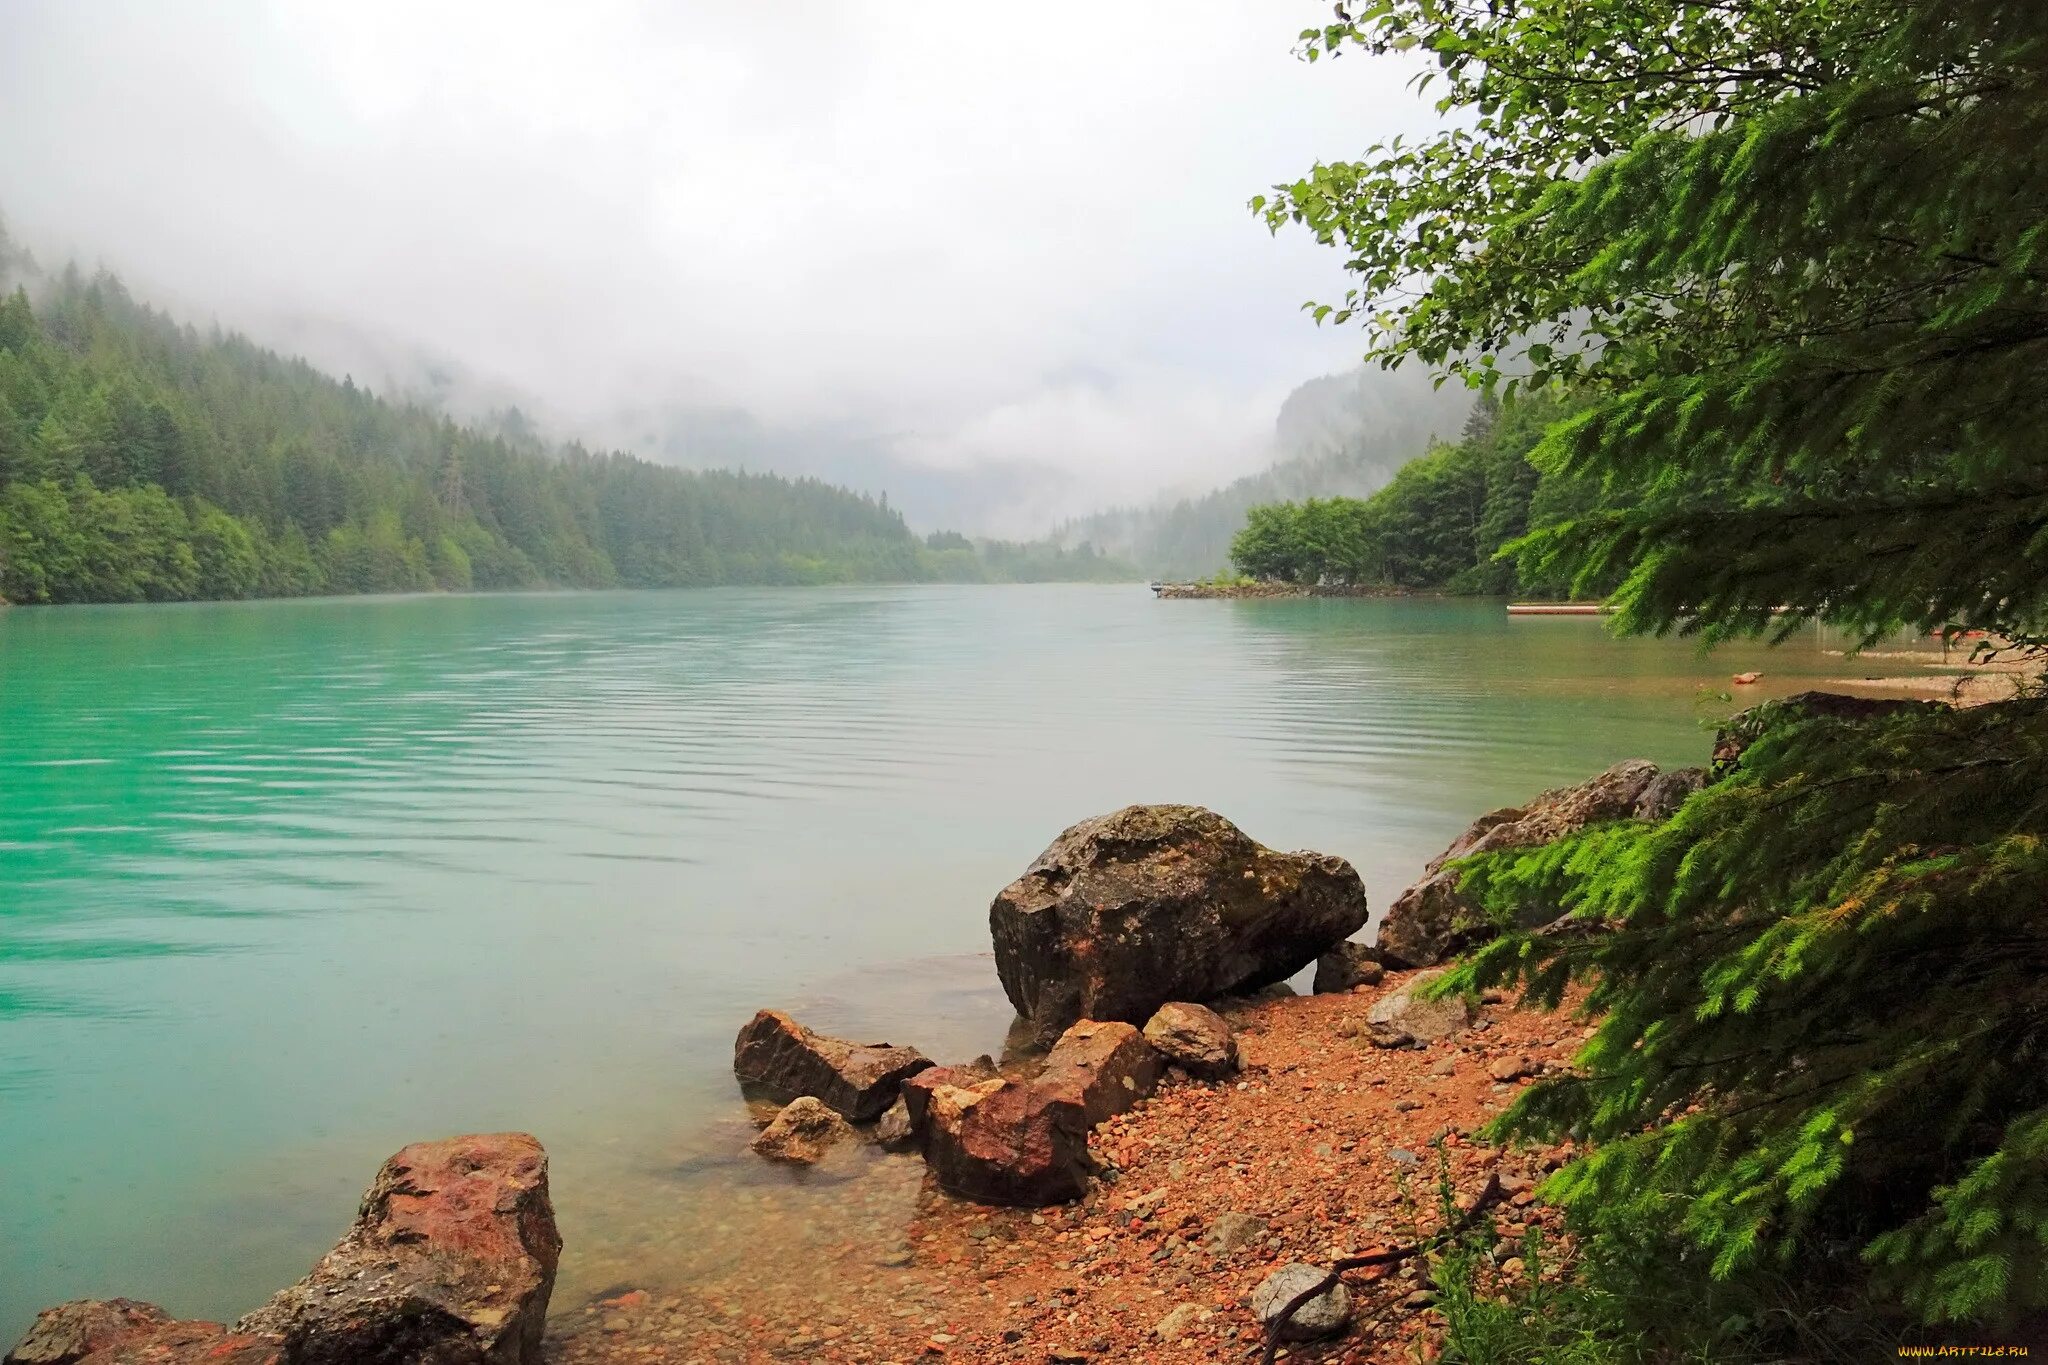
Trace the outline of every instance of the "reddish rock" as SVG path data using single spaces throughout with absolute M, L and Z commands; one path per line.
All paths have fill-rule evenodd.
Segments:
M 1042 1041 L 1082 1018 L 1143 1024 L 1164 1003 L 1249 993 L 1289 976 L 1366 924 L 1365 890 L 1356 872 L 1343 859 L 1310 853 L 1282 853 L 1263 847 L 1216 813 L 1195 806 L 1130 806 L 1069 828 L 991 905 L 990 920 L 999 976 L 1013 1006 Z
M 437 1365 L 541 1365 L 541 1333 L 561 1247 L 549 1198 L 547 1157 L 539 1142 L 526 1134 L 471 1135 L 409 1146 L 387 1160 L 364 1198 L 355 1225 L 304 1279 L 237 1324 L 236 1331 L 279 1338 L 292 1365 L 362 1365 L 409 1362 Z
M 4 1365 L 71 1365 L 96 1352 L 105 1351 L 152 1333 L 174 1321 L 168 1313 L 155 1305 L 122 1298 L 103 1300 L 76 1300 L 42 1311 L 22 1340 L 4 1357 Z
M 802 1096 L 813 1096 L 848 1119 L 862 1123 L 878 1118 L 896 1098 L 903 1080 L 934 1064 L 915 1048 L 881 1043 L 854 1043 L 814 1033 L 780 1011 L 762 1010 L 740 1031 L 735 1045 L 734 1073 L 746 1093 L 786 1104 Z
M 1161 1007 L 1144 1027 L 1144 1037 L 1162 1057 L 1198 1079 L 1220 1079 L 1236 1071 L 1240 1063 L 1238 1047 L 1232 1028 L 1221 1016 L 1203 1006 L 1186 1002 L 1171 1002 Z
M 1663 774 L 1649 761 L 1633 760 L 1618 764 L 1584 783 L 1543 792 L 1525 806 L 1500 809 L 1481 817 L 1443 853 L 1428 864 L 1423 878 L 1394 901 L 1378 931 L 1376 946 L 1389 965 L 1415 967 L 1438 963 L 1470 944 L 1492 935 L 1496 930 L 1478 907 L 1466 899 L 1458 887 L 1464 871 L 1450 864 L 1479 853 L 1540 846 L 1598 823 L 1630 819 L 1664 819 L 1706 780 L 1702 769 L 1682 769 Z
M 1059 1087 L 998 1077 L 962 1087 L 941 1082 L 924 1087 L 923 1153 L 935 1180 L 946 1192 L 982 1203 L 1019 1206 L 1041 1206 L 1077 1199 L 1085 1192 L 1090 1169 L 1087 1148 L 1088 1121 L 1079 1102 Z
M 906 1079 L 900 1088 L 908 1127 L 913 1137 L 922 1132 L 928 1112 L 931 1092 L 940 1085 L 965 1089 L 997 1077 L 1000 1073 L 992 1060 L 982 1056 L 969 1063 L 925 1069 Z
M 1129 1109 L 1156 1090 L 1164 1060 L 1135 1026 L 1123 1022 L 1083 1020 L 1066 1029 L 1047 1057 L 1042 1071 L 1033 1083 L 1078 1106 L 1089 1128 Z
M 173 1322 L 145 1335 L 133 1337 L 83 1358 L 81 1365 L 286 1365 L 285 1343 L 273 1335 L 232 1330 L 218 1323 L 199 1321 Z M 425 1361 L 423 1357 L 405 1358 Z

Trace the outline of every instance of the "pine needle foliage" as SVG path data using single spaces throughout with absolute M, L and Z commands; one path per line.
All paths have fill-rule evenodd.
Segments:
M 1437 66 L 1417 78 L 1453 125 L 1417 145 L 1395 139 L 1252 201 L 1274 227 L 1294 222 L 1347 251 L 1358 285 L 1338 303 L 1311 305 L 1318 319 L 1361 320 L 1383 364 L 1414 358 L 1480 385 L 1567 382 L 1600 396 L 1544 442 L 1537 463 L 1593 475 L 1610 488 L 1599 509 L 1529 536 L 1518 547 L 1533 576 L 1623 585 L 1614 599 L 1628 628 L 1745 635 L 1818 617 L 1873 637 L 1897 625 L 2031 628 L 2048 604 L 2048 389 L 2037 381 L 2048 360 L 2048 6 L 1989 0 L 1358 0 L 1305 38 L 1309 57 L 1419 49 Z
M 1729 774 L 1690 800 L 1666 825 L 1607 825 L 1534 851 L 1475 859 L 1464 884 L 1505 927 L 1530 903 L 1563 908 L 1555 926 L 1492 941 L 1453 974 L 1453 989 L 1520 981 L 1533 1000 L 1556 1007 L 1569 981 L 1588 983 L 1585 1007 L 1602 1021 L 1579 1058 L 1582 1074 L 1532 1087 L 1500 1120 L 1502 1132 L 1590 1138 L 1595 1150 L 1556 1177 L 1555 1194 L 1596 1229 L 1660 1229 L 1702 1249 L 1718 1277 L 1853 1245 L 1900 1298 L 1931 1321 L 1971 1320 L 2048 1306 L 2048 921 L 2041 914 L 2048 865 L 2048 701 L 2030 699 L 1960 711 L 1929 702 L 1861 721 L 1782 711 Z

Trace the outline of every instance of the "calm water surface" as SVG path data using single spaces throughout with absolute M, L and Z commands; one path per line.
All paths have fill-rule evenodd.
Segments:
M 1715 706 L 1698 695 L 1739 667 L 1765 667 L 1779 690 L 1846 671 L 1810 643 L 1701 656 L 1687 644 L 1612 641 L 1587 619 L 1508 622 L 1496 604 L 1362 601 L 1154 602 L 1141 587 L 1059 587 L 788 590 L 325 601 L 0 612 L 0 1345 L 40 1306 L 70 1297 L 127 1293 L 190 1315 L 235 1316 L 294 1278 L 335 1238 L 380 1159 L 407 1141 L 461 1131 L 528 1128 L 549 1144 L 567 1252 L 558 1306 L 607 1285 L 705 1273 L 706 1258 L 737 1255 L 734 1206 L 818 1234 L 825 1197 L 732 1156 L 744 1136 L 728 1071 L 733 1032 L 761 1004 L 787 1005 L 816 1024 L 915 1042 L 944 1059 L 996 1047 L 1008 1015 L 986 956 L 986 904 L 1066 824 L 1135 800 L 1206 803 L 1269 844 L 1341 853 L 1363 872 L 1377 912 L 1475 814 L 1629 756 L 1700 762 Z

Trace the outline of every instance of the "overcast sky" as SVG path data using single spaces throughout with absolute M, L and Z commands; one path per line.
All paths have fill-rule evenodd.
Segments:
M 558 432 L 636 443 L 689 412 L 745 414 L 771 434 L 831 434 L 896 463 L 956 473 L 997 470 L 1034 517 L 1213 482 L 1264 463 L 1277 404 L 1297 382 L 1353 362 L 1357 333 L 1314 329 L 1297 305 L 1342 290 L 1341 258 L 1297 233 L 1271 238 L 1244 203 L 1271 183 L 1431 118 L 1396 67 L 1360 57 L 1310 67 L 1292 55 L 1296 32 L 1328 14 L 1322 0 L 1050 0 L 1006 6 L 895 0 L 431 4 L 0 0 L 0 212 L 46 262 L 69 255 L 120 270 L 143 295 L 386 384 L 423 360 L 452 366 L 477 402 L 520 396 Z M 687 453 L 720 463 L 714 438 Z

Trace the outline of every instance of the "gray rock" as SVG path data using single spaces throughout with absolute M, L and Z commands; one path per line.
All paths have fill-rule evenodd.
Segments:
M 1204 1006 L 1186 1002 L 1169 1002 L 1156 1011 L 1143 1030 L 1144 1037 L 1161 1055 L 1198 1079 L 1222 1079 L 1240 1068 L 1239 1050 L 1231 1027 L 1222 1017 Z
M 1171 1310 L 1154 1328 L 1154 1334 L 1167 1342 L 1176 1342 L 1190 1332 L 1198 1323 L 1201 1310 L 1196 1304 L 1182 1303 Z
M 1424 877 L 1395 900 L 1379 928 L 1376 943 L 1388 964 L 1430 966 L 1495 933 L 1495 928 L 1458 889 L 1463 870 L 1451 864 L 1478 853 L 1541 846 L 1595 824 L 1650 816 L 1661 819 L 1705 780 L 1695 769 L 1661 774 L 1655 763 L 1630 759 L 1580 784 L 1545 791 L 1524 806 L 1499 809 L 1480 817 L 1451 846 L 1427 865 Z M 1524 927 L 1534 927 L 1556 917 L 1555 909 L 1531 918 Z
M 886 1151 L 908 1151 L 916 1145 L 916 1136 L 905 1097 L 901 1093 L 877 1122 L 872 1136 Z
M 1352 1305 L 1349 1289 L 1340 1281 L 1299 1308 L 1280 1331 L 1282 1340 L 1307 1341 L 1333 1336 L 1343 1331 L 1350 1321 Z M 1261 1326 L 1269 1329 L 1287 1303 L 1324 1280 L 1326 1272 L 1319 1267 L 1299 1262 L 1282 1267 L 1267 1277 L 1254 1292 L 1252 1306 Z
M 1663 771 L 1647 785 L 1638 798 L 1632 811 L 1633 819 L 1660 823 L 1670 818 L 1690 796 L 1704 788 L 1709 777 L 1705 767 L 1686 767 Z
M 1384 968 L 1378 949 L 1370 945 L 1347 941 L 1339 944 L 1316 960 L 1313 990 L 1316 994 L 1346 992 L 1361 986 L 1378 985 L 1384 978 Z
M 991 906 L 990 923 L 999 977 L 1013 1006 L 1042 1040 L 1082 1018 L 1145 1023 L 1162 1004 L 1251 993 L 1283 980 L 1365 925 L 1367 913 L 1363 884 L 1344 860 L 1316 853 L 1278 853 L 1253 841 L 1221 816 L 1196 806 L 1133 806 L 1068 828 Z
M 1205 1240 L 1211 1249 L 1220 1254 L 1228 1254 L 1255 1242 L 1267 1233 L 1267 1225 L 1261 1218 L 1245 1213 L 1233 1211 L 1218 1215 L 1210 1224 L 1205 1234 Z
M 1437 1000 L 1423 999 L 1424 988 L 1444 975 L 1445 968 L 1417 974 L 1397 991 L 1374 1003 L 1365 1020 L 1370 1040 L 1380 1047 L 1401 1047 L 1425 1044 L 1460 1033 L 1471 1025 L 1476 1015 L 1470 1001 L 1460 994 Z

